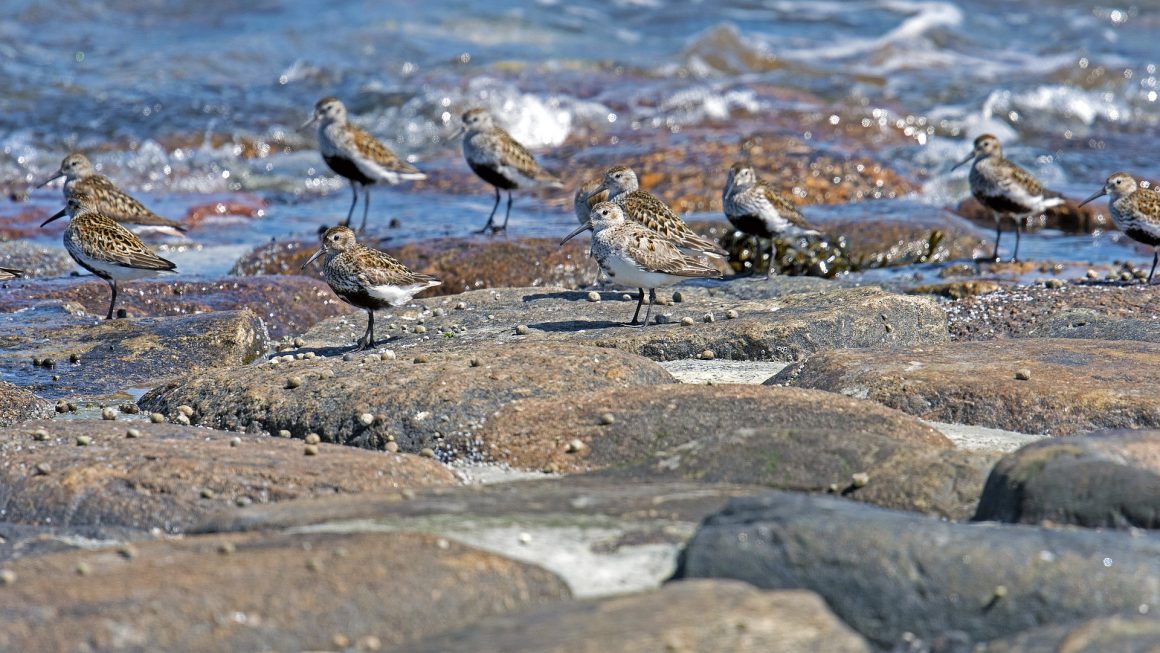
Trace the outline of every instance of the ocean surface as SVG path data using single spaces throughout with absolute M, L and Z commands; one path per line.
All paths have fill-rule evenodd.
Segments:
M 1042 1 L 1035 3 L 793 0 L 686 2 L 631 0 L 573 3 L 556 1 L 422 2 L 267 0 L 239 3 L 216 0 L 7 0 L 0 11 L 0 180 L 13 189 L 48 178 L 69 151 L 84 151 L 110 177 L 162 214 L 180 219 L 193 207 L 238 202 L 264 206 L 255 218 L 212 216 L 166 250 L 186 275 L 223 275 L 241 253 L 272 238 L 304 237 L 344 216 L 351 197 L 345 181 L 331 175 L 319 159 L 314 132 L 299 130 L 318 98 L 331 94 L 346 100 L 355 121 L 432 175 L 464 165 L 455 136 L 459 113 L 473 106 L 489 107 L 520 141 L 550 160 L 553 147 L 581 138 L 600 143 L 613 165 L 620 134 L 653 130 L 662 135 L 696 127 L 729 134 L 731 127 L 787 112 L 810 112 L 906 135 L 850 147 L 882 161 L 922 185 L 913 196 L 825 209 L 854 214 L 874 202 L 898 202 L 893 211 L 919 213 L 956 204 L 967 194 L 965 170 L 949 171 L 979 133 L 990 132 L 1004 140 L 1007 155 L 1068 196 L 1086 198 L 1116 169 L 1160 180 L 1160 42 L 1160 2 L 1114 5 Z M 403 241 L 478 229 L 492 204 L 491 189 L 475 182 L 456 192 L 378 188 L 373 192 L 371 224 L 400 221 L 391 238 Z M 1150 256 L 1106 235 L 1043 231 L 1024 240 L 1027 256 L 1080 263 L 1130 259 L 1145 264 Z M 575 224 L 569 207 L 517 200 L 512 235 L 563 235 Z M 0 199 L 0 215 L 27 214 L 29 226 L 61 207 L 59 187 L 50 185 L 19 201 Z M 59 244 L 60 224 L 28 237 Z

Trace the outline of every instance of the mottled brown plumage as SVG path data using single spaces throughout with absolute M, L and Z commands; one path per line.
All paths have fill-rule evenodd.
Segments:
M 624 166 L 617 166 L 606 171 L 599 191 L 607 191 L 607 200 L 619 205 L 626 218 L 662 235 L 687 252 L 718 257 L 726 256 L 727 252 L 717 244 L 693 232 L 683 220 L 662 201 L 648 192 L 640 190 L 636 174 L 632 169 Z
M 152 231 L 180 237 L 187 230 L 180 223 L 157 215 L 132 196 L 120 189 L 109 179 L 96 173 L 94 166 L 83 154 L 73 153 L 64 158 L 57 173 L 40 184 L 42 186 L 64 176 L 63 196 L 66 202 L 78 194 L 86 195 L 95 210 L 134 230 L 144 232 Z
M 1154 255 L 1152 267 L 1145 283 L 1151 284 L 1157 265 L 1160 260 L 1160 194 L 1149 188 L 1142 188 L 1132 176 L 1124 172 L 1117 172 L 1110 176 L 1102 189 L 1080 203 L 1080 207 L 1104 195 L 1109 195 L 1109 212 L 1115 225 L 1126 235 L 1136 241 L 1153 247 Z

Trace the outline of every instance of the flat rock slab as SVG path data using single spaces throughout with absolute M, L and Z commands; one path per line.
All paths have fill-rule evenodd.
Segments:
M 201 532 L 284 529 L 300 532 L 377 532 L 382 530 L 432 533 L 546 568 L 565 579 L 576 596 L 598 596 L 654 588 L 673 573 L 678 552 L 705 516 L 718 510 L 729 498 L 757 490 L 751 486 L 678 482 L 637 482 L 587 476 L 572 477 L 403 492 L 341 496 L 231 509 L 210 517 L 194 530 Z
M 397 649 L 392 653 L 551 653 L 601 652 L 608 653 L 651 653 L 662 650 L 701 653 L 728 651 L 738 653 L 870 653 L 867 642 L 839 621 L 816 594 L 804 591 L 760 591 L 740 582 L 697 580 L 669 584 L 656 591 L 596 600 L 559 603 L 536 609 L 485 619 L 462 630 L 428 638 Z
M 104 550 L 53 554 L 10 562 L 4 567 L 16 577 L 0 591 L 0 649 L 16 651 L 128 650 L 195 651 L 290 651 L 359 649 L 370 650 L 397 645 L 525 605 L 540 605 L 568 598 L 568 590 L 558 578 L 544 570 L 429 535 L 386 533 L 339 534 L 317 533 L 260 533 L 143 543 Z
M 944 313 L 931 299 L 892 294 L 876 288 L 840 288 L 825 292 L 793 294 L 766 300 L 736 300 L 721 291 L 694 285 L 688 289 L 678 288 L 684 301 L 654 308 L 653 318 L 662 313 L 669 322 L 636 329 L 624 325 L 633 317 L 636 299 L 625 300 L 622 292 L 599 292 L 600 301 L 588 301 L 588 292 L 553 289 L 514 288 L 471 292 L 457 296 L 424 301 L 425 312 L 396 313 L 382 333 L 391 337 L 384 345 L 399 350 L 435 351 L 460 349 L 482 343 L 522 346 L 533 343 L 571 343 L 618 349 L 659 360 L 698 358 L 708 350 L 718 359 L 790 361 L 816 351 L 833 348 L 931 344 L 947 341 Z M 353 342 L 365 328 L 364 320 L 349 318 L 322 322 L 306 335 L 307 347 L 324 348 Z M 424 319 L 423 333 L 417 335 L 411 325 L 403 332 L 406 319 Z M 736 311 L 737 319 L 726 319 L 730 311 Z M 686 317 L 693 322 L 687 326 L 680 323 Z
M 13 385 L 4 381 L 0 381 L 0 426 L 7 426 L 28 420 L 51 417 L 53 410 L 52 405 L 38 397 L 28 390 Z
M 597 469 L 613 477 L 640 480 L 676 479 L 713 483 L 748 484 L 811 492 L 843 492 L 856 499 L 902 509 L 923 511 L 962 520 L 972 516 L 987 473 L 998 456 L 954 451 L 950 441 L 930 427 L 905 414 L 868 402 L 811 390 L 734 385 L 681 385 L 672 387 L 641 387 L 590 392 L 571 396 L 565 405 L 553 398 L 530 400 L 503 409 L 470 441 L 468 449 L 483 451 L 514 468 L 572 473 Z M 854 475 L 866 474 L 870 482 L 854 484 Z
M 675 578 L 731 578 L 769 589 L 804 588 L 819 593 L 841 619 L 879 646 L 889 649 L 908 632 L 927 640 L 956 631 L 975 641 L 991 640 L 1039 626 L 1137 610 L 1160 602 L 1160 541 L 1115 531 L 1057 530 L 1018 525 L 957 524 L 831 498 L 773 492 L 731 501 L 724 510 L 706 519 L 685 550 Z
M 968 341 L 930 347 L 822 352 L 785 369 L 766 383 L 811 387 L 872 400 L 930 420 L 991 427 L 1029 433 L 1068 435 L 1106 428 L 1160 427 L 1160 373 L 1160 344 L 1129 341 L 1019 338 L 990 341 Z M 1016 379 L 1018 371 L 1030 373 L 1027 380 Z
M 1006 456 L 996 464 L 988 480 L 975 519 L 1035 524 L 1045 521 L 1089 527 L 1127 528 L 1134 527 L 1151 529 L 1160 528 L 1160 430 L 1126 430 L 1094 433 L 1083 438 L 1051 439 L 1026 446 Z
M 265 436 L 242 435 L 195 427 L 139 422 L 61 420 L 27 423 L 18 428 L 0 430 L 0 520 L 58 527 L 121 527 L 179 532 L 224 507 L 345 493 L 375 492 L 457 483 L 454 473 L 433 460 L 407 454 L 390 454 L 330 445 L 318 445 L 317 455 L 307 457 L 302 442 Z M 78 436 L 90 438 L 87 446 L 78 446 Z M 127 429 L 135 429 L 140 437 L 127 438 Z M 38 440 L 35 431 L 47 432 L 47 440 Z
M 324 281 L 303 277 L 260 276 L 256 277 L 225 277 L 215 281 L 145 280 L 120 284 L 117 308 L 125 310 L 130 317 L 186 316 L 197 313 L 249 309 L 262 318 L 273 338 L 300 334 L 322 319 L 350 313 L 352 309 L 336 298 Z M 93 277 L 70 277 L 57 279 L 19 280 L 8 282 L 10 288 L 0 294 L 0 313 L 8 313 L 40 305 L 48 300 L 74 305 L 73 312 L 103 318 L 107 311 L 110 294 L 108 284 Z M 12 317 L 12 324 L 19 324 L 20 317 Z
M 1125 614 L 1092 619 L 1076 623 L 1045 626 L 990 642 L 975 649 L 977 653 L 1155 653 L 1160 639 L 1160 620 L 1152 615 Z
M 1123 318 L 1106 315 L 1092 309 L 1069 309 L 1048 317 L 1046 321 L 1032 329 L 1028 335 L 1036 337 L 1077 338 L 1111 340 L 1134 340 L 1152 342 L 1160 342 L 1160 325 L 1155 318 Z
M 443 450 L 443 441 L 467 439 L 487 418 L 503 406 L 520 399 L 565 395 L 596 389 L 672 383 L 672 377 L 653 361 L 620 351 L 560 343 L 529 343 L 516 346 L 499 346 L 425 354 L 418 360 L 407 355 L 383 361 L 379 355 L 361 354 L 348 360 L 335 356 L 212 371 L 175 381 L 150 391 L 140 402 L 145 409 L 172 415 L 181 404 L 193 407 L 196 422 L 224 429 L 274 432 L 288 429 L 296 438 L 315 432 L 325 441 L 371 448 L 384 448 L 392 437 L 403 451 L 418 452 L 427 447 Z
M 150 386 L 168 378 L 198 370 L 245 364 L 264 354 L 270 345 L 265 326 L 259 317 L 247 309 L 171 317 L 106 320 L 74 314 L 69 305 L 54 304 L 13 314 L 0 314 L 0 372 L 43 397 L 101 397 L 114 396 L 129 388 Z M 34 366 L 33 359 L 42 361 L 42 365 Z

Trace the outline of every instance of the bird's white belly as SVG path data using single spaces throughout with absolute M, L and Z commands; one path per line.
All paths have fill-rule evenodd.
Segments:
M 367 293 L 376 298 L 384 301 L 393 306 L 399 306 L 411 300 L 414 295 L 423 290 L 439 283 L 424 283 L 422 284 L 413 284 L 404 286 L 390 285 L 368 286 L 366 289 Z
M 598 261 L 601 267 L 614 283 L 627 287 L 646 288 L 655 288 L 666 287 L 682 281 L 682 277 L 656 272 L 642 270 L 634 263 L 619 256 L 608 255 L 603 257 L 598 257 Z

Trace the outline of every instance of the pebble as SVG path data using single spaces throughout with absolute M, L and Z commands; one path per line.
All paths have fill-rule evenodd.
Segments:
M 117 412 L 111 407 L 104 407 L 101 412 L 101 416 L 102 420 L 110 421 L 117 419 Z
M 56 413 L 64 413 L 68 411 L 68 407 L 67 403 L 62 400 L 57 402 L 55 406 Z
M 2 569 L 0 572 L 0 586 L 6 586 L 14 584 L 18 578 L 14 571 L 7 569 Z
M 683 326 L 693 326 L 695 322 L 692 317 L 687 316 L 680 319 L 680 324 Z
M 176 415 L 175 421 L 177 424 L 184 425 L 190 425 L 190 418 L 183 414 Z
M 210 499 L 214 498 L 215 494 L 214 490 L 207 488 L 203 488 L 200 493 L 200 496 L 205 499 Z
M 290 431 L 285 429 L 282 429 L 278 431 L 278 436 L 282 438 L 291 438 L 292 435 Z
M 81 562 L 76 565 L 75 570 L 78 575 L 85 576 L 89 575 L 91 572 L 91 566 L 85 562 Z
M 285 379 L 285 388 L 290 389 L 297 388 L 301 386 L 303 382 L 301 377 L 296 376 L 290 376 Z
M 45 441 L 49 440 L 49 433 L 44 429 L 37 429 L 33 434 L 33 439 L 36 441 Z
M 136 548 L 129 544 L 125 544 L 117 549 L 117 553 L 127 560 L 132 560 L 138 557 L 138 552 Z
M 51 465 L 49 463 L 45 463 L 37 463 L 34 467 L 34 475 L 47 475 L 51 473 L 52 469 Z
M 304 456 L 314 456 L 318 455 L 319 449 L 317 445 L 313 444 L 308 444 L 304 446 Z
M 869 475 L 863 471 L 852 475 L 851 478 L 851 485 L 855 488 L 860 488 L 866 486 L 870 479 Z
M 600 417 L 600 425 L 610 425 L 614 424 L 616 420 L 614 415 L 609 412 L 605 412 Z
M 419 453 L 420 456 L 428 458 L 435 458 L 435 453 L 433 449 L 429 447 L 421 449 Z
M 141 437 L 141 433 L 138 429 L 134 428 L 129 428 L 126 432 L 126 438 L 132 439 L 136 439 Z
M 623 301 L 630 301 L 634 298 L 630 295 L 631 294 L 626 293 L 622 294 L 621 299 Z
M 67 404 L 69 412 L 73 412 L 73 413 L 77 412 L 78 408 L 78 405 L 74 402 L 68 402 Z
M 194 413 L 193 408 L 187 405 L 179 405 L 176 410 L 182 415 L 188 417 L 192 417 Z
M 76 437 L 76 446 L 89 446 L 92 442 L 92 437 L 85 435 L 81 435 Z
M 445 315 L 445 311 L 442 307 L 438 307 L 432 310 L 432 315 L 437 317 Z
M 320 436 L 316 433 L 308 433 L 303 440 L 307 444 L 318 444 L 321 440 Z
M 699 358 L 702 360 L 715 360 L 715 353 L 711 350 L 705 350 L 699 354 Z
M 516 327 L 516 335 L 527 335 L 530 331 L 529 327 L 525 324 L 521 324 Z
M 587 448 L 584 442 L 578 438 L 569 441 L 565 449 L 566 453 L 576 453 L 581 451 Z
M 390 441 L 385 444 L 385 450 L 390 453 L 396 453 L 399 451 L 399 447 L 398 442 Z
M 675 291 L 672 295 L 672 302 L 677 303 L 682 303 L 684 299 L 683 294 L 679 291 Z
M 373 424 L 375 419 L 374 415 L 370 413 L 363 413 L 358 416 L 358 421 L 364 426 L 369 426 Z
M 232 437 L 229 441 L 229 446 L 234 447 L 241 445 L 242 441 L 240 437 Z
M 162 413 L 154 412 L 150 414 L 150 423 L 165 423 L 165 417 Z
M 1020 380 L 1029 380 L 1031 377 L 1031 371 L 1026 368 L 1021 368 L 1015 372 L 1015 379 Z
M 1118 277 L 1123 281 L 1129 281 L 1133 279 L 1133 274 L 1128 271 L 1122 271 Z
M 306 343 L 304 339 L 300 337 L 298 337 L 293 340 L 293 344 L 295 348 L 300 348 L 304 347 Z
M 728 309 L 725 314 L 726 319 L 734 319 L 738 318 L 739 314 L 737 310 L 733 309 Z
M 467 306 L 465 302 L 457 302 L 454 306 L 455 311 L 456 310 L 466 310 Z
M 382 645 L 380 638 L 372 635 L 368 635 L 359 639 L 356 645 L 356 649 L 364 651 L 377 651 L 381 649 Z
M 79 364 L 80 362 L 80 357 L 78 354 L 75 353 L 71 354 L 69 359 L 71 364 Z
M 599 293 L 595 291 L 589 291 L 587 294 L 587 301 L 592 302 L 597 302 L 601 301 L 601 297 Z
M 391 361 L 396 360 L 397 356 L 393 350 L 387 350 L 380 353 L 379 356 L 381 361 Z
M 427 363 L 429 359 L 425 354 L 418 354 L 413 359 L 413 363 L 420 364 Z
M 1088 269 L 1085 276 L 1089 279 L 1093 280 L 1098 279 L 1099 275 L 1094 269 Z
M 1063 287 L 1064 283 L 1061 279 L 1052 278 L 1048 279 L 1044 282 L 1044 286 L 1049 289 L 1059 289 Z
M 231 542 L 224 542 L 218 546 L 217 550 L 219 554 L 224 555 L 229 555 L 233 554 L 236 550 L 236 545 Z
M 522 544 L 526 545 L 530 543 L 533 539 L 530 533 L 525 532 L 521 532 L 518 537 L 518 541 Z
M 347 353 L 342 356 L 342 360 L 345 362 L 350 362 L 354 360 L 354 356 L 350 353 Z
M 418 325 L 414 327 L 413 332 L 417 334 L 423 334 L 427 332 L 427 328 L 422 325 Z
M 707 313 L 702 316 L 702 321 L 705 323 L 713 323 L 715 320 L 713 313 Z
M 480 362 L 478 358 L 472 358 L 469 362 L 470 367 L 478 367 L 480 366 Z
M 138 414 L 140 411 L 139 407 L 133 403 L 126 403 L 119 407 L 120 411 L 127 414 Z

